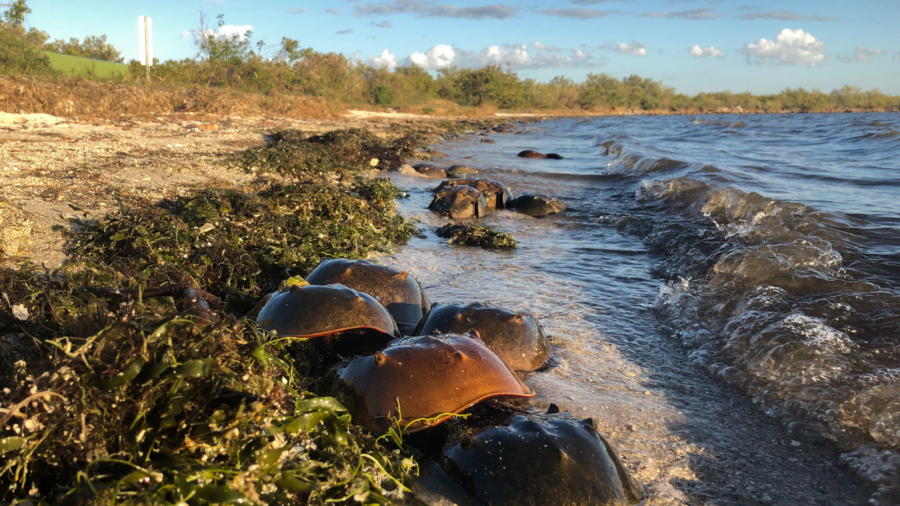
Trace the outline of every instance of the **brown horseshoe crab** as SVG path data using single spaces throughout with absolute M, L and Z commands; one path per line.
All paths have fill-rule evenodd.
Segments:
M 446 451 L 444 467 L 472 495 L 480 501 L 493 506 L 531 504 L 599 505 L 624 506 L 637 504 L 644 500 L 644 491 L 623 466 L 616 452 L 595 429 L 591 419 L 579 420 L 567 414 L 516 415 L 508 422 L 508 426 L 487 428 L 473 437 L 467 436 Z
M 351 354 L 380 348 L 399 335 L 399 331 L 389 312 L 371 295 L 339 285 L 316 286 L 312 285 L 291 285 L 288 289 L 273 293 L 258 314 L 257 321 L 262 328 L 276 332 L 281 337 L 313 338 L 323 336 L 335 336 L 345 343 L 334 351 L 342 354 Z
M 469 174 L 476 174 L 480 171 L 463 165 L 453 165 L 445 169 L 449 177 L 464 177 Z
M 516 313 L 477 302 L 468 305 L 456 304 L 435 304 L 426 319 L 416 331 L 418 335 L 453 334 L 463 334 L 475 330 L 488 348 L 489 348 L 511 368 L 518 371 L 528 371 L 540 368 L 550 358 L 550 346 L 541 326 L 532 316 L 524 313 Z
M 431 178 L 442 179 L 448 177 L 447 172 L 443 169 L 438 168 L 430 164 L 417 164 L 412 167 L 420 176 Z
M 402 417 L 400 424 L 411 432 L 422 430 L 437 424 L 481 401 L 497 397 L 534 397 L 534 391 L 525 386 L 512 370 L 507 366 L 478 339 L 471 336 L 447 335 L 438 337 L 428 336 L 398 339 L 383 350 L 372 355 L 354 358 L 338 370 L 339 381 L 343 383 L 340 399 L 350 411 L 357 423 L 376 431 L 386 431 L 398 415 L 398 402 Z
M 409 274 L 390 267 L 371 263 L 365 260 L 332 259 L 323 261 L 307 276 L 306 281 L 312 285 L 322 285 L 339 284 L 369 294 L 379 301 L 392 316 L 402 334 L 409 335 L 420 322 L 432 305 L 417 280 Z
M 450 179 L 452 180 L 443 181 L 434 191 L 438 193 L 447 188 L 458 186 L 466 186 L 474 188 L 480 191 L 484 197 L 487 206 L 492 209 L 505 209 L 508 202 L 513 199 L 510 189 L 501 183 L 488 179 Z
M 566 205 L 560 201 L 556 199 L 542 195 L 528 194 L 524 194 L 512 200 L 508 204 L 509 208 L 521 213 L 536 217 L 542 217 L 551 214 L 555 214 L 566 210 Z
M 474 217 L 479 218 L 484 216 L 490 212 L 485 200 L 481 192 L 473 188 L 466 186 L 456 186 L 443 190 L 436 194 L 429 206 L 430 210 L 450 217 L 454 219 L 462 219 Z

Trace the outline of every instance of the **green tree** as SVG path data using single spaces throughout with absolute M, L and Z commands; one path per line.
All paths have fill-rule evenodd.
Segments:
M 26 15 L 32 12 L 32 10 L 26 6 L 26 0 L 15 0 L 9 7 L 9 9 L 3 15 L 4 20 L 8 23 L 15 26 L 20 26 L 24 23 Z
M 107 42 L 107 37 L 105 34 L 100 36 L 85 36 L 83 43 L 76 38 L 70 38 L 68 42 L 58 39 L 51 43 L 44 44 L 43 50 L 69 55 L 119 63 L 124 63 L 124 58 L 121 57 L 121 53 L 112 45 Z

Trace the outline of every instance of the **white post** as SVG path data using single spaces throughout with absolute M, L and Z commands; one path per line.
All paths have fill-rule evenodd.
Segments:
M 138 16 L 139 42 L 139 57 L 142 63 L 145 67 L 145 72 L 146 78 L 149 82 L 149 67 L 153 64 L 152 37 L 152 22 L 151 18 L 144 16 Z

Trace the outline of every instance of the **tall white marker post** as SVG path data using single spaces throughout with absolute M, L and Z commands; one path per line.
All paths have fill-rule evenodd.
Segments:
M 153 63 L 152 34 L 152 22 L 151 18 L 143 16 L 138 16 L 139 42 L 139 53 L 140 63 L 145 66 L 146 78 L 149 82 L 149 68 Z

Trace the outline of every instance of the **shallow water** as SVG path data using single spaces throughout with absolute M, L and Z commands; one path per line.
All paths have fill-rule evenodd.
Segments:
M 688 503 L 699 498 L 716 504 L 800 500 L 811 503 L 833 504 L 836 484 L 850 504 L 859 499 L 829 460 L 830 448 L 839 449 L 843 465 L 882 488 L 874 500 L 887 504 L 898 487 L 895 447 L 900 443 L 900 207 L 896 196 L 900 183 L 900 114 L 861 114 L 567 119 L 522 126 L 523 135 L 489 134 L 496 144 L 479 143 L 480 136 L 462 136 L 437 147 L 450 156 L 440 163 L 464 163 L 511 187 L 514 194 L 543 193 L 560 199 L 570 207 L 564 214 L 537 219 L 503 210 L 481 220 L 517 237 L 520 247 L 514 254 L 448 246 L 432 232 L 447 221 L 425 209 L 439 181 L 399 175 L 391 176 L 410 197 L 401 201 L 401 213 L 418 220 L 424 235 L 385 260 L 416 274 L 434 301 L 482 301 L 518 311 L 530 310 L 553 337 L 554 367 L 526 379 L 538 394 L 533 404 L 543 407 L 552 402 L 571 412 L 595 418 L 616 443 L 635 473 L 663 503 Z M 748 441 L 761 452 L 756 459 L 800 459 L 798 464 L 747 465 Z M 563 154 L 565 160 L 528 160 L 514 156 L 524 148 Z M 746 399 L 752 399 L 774 418 L 763 417 Z M 805 466 L 800 475 L 783 469 Z

